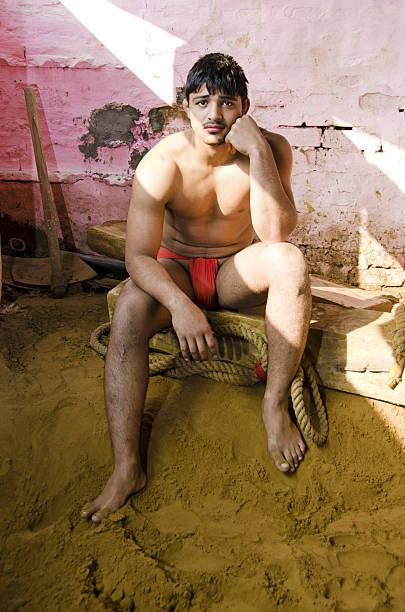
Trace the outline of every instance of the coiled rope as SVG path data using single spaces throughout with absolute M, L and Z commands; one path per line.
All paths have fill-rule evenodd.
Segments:
M 405 304 L 401 301 L 393 306 L 392 313 L 394 314 L 395 324 L 395 328 L 393 334 L 392 346 L 395 360 L 394 364 L 391 368 L 388 375 L 388 384 L 391 389 L 393 389 L 401 382 L 405 364 Z
M 224 325 L 212 320 L 210 324 L 216 336 L 242 340 L 254 346 L 258 354 L 258 360 L 254 368 L 238 363 L 226 361 L 220 359 L 203 362 L 187 362 L 179 355 L 175 355 L 149 350 L 149 376 L 165 373 L 168 377 L 181 378 L 196 374 L 222 382 L 238 385 L 251 386 L 263 380 L 261 373 L 265 374 L 267 367 L 267 340 L 265 334 L 241 322 L 234 324 L 228 322 Z M 325 408 L 319 393 L 314 370 L 308 359 L 304 353 L 299 369 L 290 387 L 292 403 L 299 427 L 302 433 L 319 447 L 326 442 L 328 434 L 328 423 Z M 99 354 L 105 357 L 107 350 L 107 343 L 100 341 L 107 336 L 110 330 L 110 323 L 108 322 L 94 329 L 90 339 L 90 346 Z M 306 407 L 304 399 L 304 386 L 305 382 L 309 389 L 314 409 L 312 412 Z

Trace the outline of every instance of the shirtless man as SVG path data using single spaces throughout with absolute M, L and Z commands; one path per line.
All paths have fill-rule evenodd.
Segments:
M 298 367 L 306 341 L 310 315 L 311 298 L 306 262 L 299 249 L 286 240 L 298 221 L 290 183 L 292 156 L 290 146 L 283 136 L 262 131 L 248 114 L 249 102 L 244 72 L 232 57 L 217 53 L 204 56 L 190 69 L 185 89 L 184 107 L 192 128 L 164 138 L 145 156 L 137 168 L 127 223 L 126 264 L 131 280 L 124 286 L 116 305 L 105 364 L 105 402 L 115 462 L 114 471 L 99 497 L 82 508 L 82 516 L 98 522 L 123 505 L 130 496 L 145 487 L 147 479 L 141 465 L 139 445 L 141 421 L 148 382 L 148 345 L 150 336 L 172 324 L 185 360 L 207 360 L 209 351 L 217 358 L 214 335 L 201 308 L 217 304 L 220 308 L 243 309 L 265 304 L 265 323 L 270 357 L 262 409 L 268 440 L 268 448 L 277 468 L 283 472 L 294 472 L 303 458 L 305 445 L 288 412 L 288 389 Z

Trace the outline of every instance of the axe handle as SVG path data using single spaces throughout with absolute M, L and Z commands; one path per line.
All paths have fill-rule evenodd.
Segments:
M 56 297 L 62 297 L 66 291 L 67 283 L 63 273 L 62 260 L 58 239 L 58 220 L 56 208 L 50 183 L 45 159 L 34 89 L 31 87 L 25 87 L 24 92 L 31 133 L 40 188 L 49 253 L 51 264 L 51 288 L 52 294 Z

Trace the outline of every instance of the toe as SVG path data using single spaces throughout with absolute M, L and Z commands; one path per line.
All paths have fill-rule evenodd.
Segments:
M 108 508 L 104 508 L 94 513 L 92 517 L 91 517 L 93 522 L 98 523 L 107 518 L 111 512 L 112 511 Z
M 92 502 L 88 503 L 84 506 L 83 507 L 80 514 L 82 518 L 88 518 L 92 513 L 96 511 L 97 507 L 94 503 L 95 502 Z
M 287 472 L 291 470 L 290 465 L 286 460 L 282 453 L 278 451 L 273 451 L 272 453 L 273 459 L 277 468 L 283 472 Z
M 284 452 L 284 456 L 288 463 L 290 467 L 290 471 L 295 471 L 295 464 L 294 459 L 292 453 L 288 450 Z
M 303 453 L 300 446 L 298 445 L 295 450 L 296 450 L 296 455 L 298 462 L 301 462 L 303 458 Z

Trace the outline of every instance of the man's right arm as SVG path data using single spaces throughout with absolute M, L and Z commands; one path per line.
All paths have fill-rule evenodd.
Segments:
M 177 285 L 166 270 L 156 259 L 161 242 L 166 202 L 171 200 L 178 185 L 178 169 L 170 154 L 161 143 L 151 150 L 139 164 L 134 181 L 127 223 L 126 246 L 126 267 L 134 283 L 162 304 L 172 314 L 172 323 L 178 338 L 183 356 L 188 359 L 190 354 L 197 360 L 207 358 L 207 345 L 216 355 L 216 347 L 212 331 L 204 314 Z
M 170 199 L 176 182 L 177 168 L 173 160 L 163 158 L 163 153 L 153 149 L 139 164 L 134 179 L 130 206 L 128 214 L 126 238 L 126 267 L 135 284 L 154 297 L 171 312 L 177 301 L 183 301 L 186 297 L 163 267 L 156 260 L 158 250 L 160 246 L 163 228 L 165 205 Z

